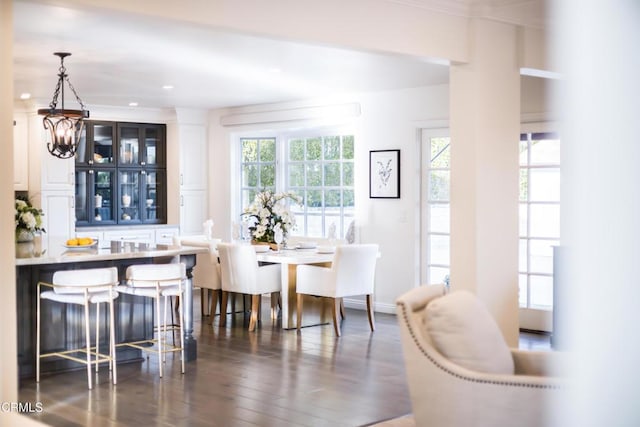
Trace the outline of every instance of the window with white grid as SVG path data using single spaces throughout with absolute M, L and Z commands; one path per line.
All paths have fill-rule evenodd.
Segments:
M 423 211 L 425 215 L 423 219 L 423 233 L 426 237 L 423 242 L 422 250 L 425 258 L 423 274 L 426 283 L 448 283 L 450 271 L 450 175 L 451 161 L 450 138 L 447 130 L 423 130 L 423 163 L 425 172 L 423 176 Z
M 560 233 L 560 139 L 556 133 L 523 133 L 520 138 L 520 179 L 519 236 L 519 304 L 521 308 L 548 310 L 553 309 L 553 247 L 559 245 Z

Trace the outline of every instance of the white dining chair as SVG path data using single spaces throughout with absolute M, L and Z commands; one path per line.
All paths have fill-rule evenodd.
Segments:
M 258 265 L 255 249 L 251 245 L 220 243 L 218 246 L 221 268 L 222 292 L 222 306 L 221 313 L 226 311 L 227 301 L 229 292 L 251 295 L 251 312 L 249 326 L 249 331 L 254 331 L 260 318 L 261 295 L 271 293 L 271 312 L 272 322 L 276 317 L 276 305 L 281 288 L 281 280 L 280 265 L 275 264 L 262 266 Z M 221 316 L 220 325 L 226 326 L 226 316 Z
M 341 336 L 341 329 L 338 319 L 338 311 L 344 319 L 343 297 L 365 295 L 366 299 L 367 311 L 371 331 L 375 331 L 375 325 L 372 300 L 374 289 L 375 268 L 378 256 L 378 244 L 350 244 L 336 247 L 331 267 L 325 267 L 309 265 L 298 265 L 297 270 L 296 284 L 297 302 L 297 329 L 301 329 L 304 294 L 332 299 L 332 313 L 335 332 L 337 336 Z
M 196 263 L 192 271 L 192 281 L 194 288 L 200 288 L 201 292 L 201 310 L 202 316 L 210 315 L 212 324 L 216 313 L 216 308 L 221 301 L 221 275 L 217 245 L 222 242 L 222 239 L 216 238 L 209 239 L 204 236 L 175 236 L 174 243 L 178 245 L 183 244 L 193 246 L 208 247 L 209 253 L 196 253 Z
M 218 243 L 221 243 L 222 239 L 212 239 L 207 241 L 209 252 L 196 254 L 196 264 L 192 271 L 193 276 L 192 278 L 193 286 L 201 289 L 201 312 L 203 316 L 209 315 L 212 324 L 216 313 L 216 308 L 221 302 L 221 293 L 222 289 L 221 282 L 221 272 L 217 247 Z M 222 316 L 222 309 L 220 313 Z
M 102 268 L 78 270 L 56 271 L 53 275 L 51 283 L 39 282 L 37 286 L 36 368 L 36 382 L 40 382 L 40 369 L 41 359 L 54 357 L 58 357 L 85 364 L 87 368 L 88 389 L 92 389 L 91 365 L 95 365 L 96 373 L 100 363 L 108 362 L 113 384 L 117 384 L 114 320 L 114 300 L 118 297 L 118 293 L 115 289 L 118 283 L 118 272 L 116 267 Z M 84 307 L 84 319 L 85 347 L 41 354 L 41 337 L 42 333 L 41 300 L 47 300 L 67 304 L 80 305 Z M 109 353 L 101 353 L 99 347 L 100 339 L 99 335 L 100 325 L 100 303 L 107 303 L 109 308 Z M 91 338 L 89 308 L 92 303 L 96 306 L 95 326 L 95 347 L 91 347 Z M 79 353 L 85 353 L 85 360 L 75 355 Z M 55 327 L 55 323 L 48 323 L 47 329 Z M 44 287 L 51 289 L 41 291 Z
M 122 346 L 127 346 L 158 354 L 159 376 L 163 377 L 163 368 L 166 353 L 180 352 L 181 360 L 181 372 L 184 373 L 185 369 L 184 340 L 184 304 L 180 304 L 179 315 L 179 327 L 180 341 L 179 345 L 168 343 L 165 337 L 168 332 L 174 330 L 167 322 L 167 313 L 168 299 L 172 297 L 183 299 L 186 283 L 186 268 L 184 263 L 169 263 L 165 264 L 142 264 L 129 266 L 126 271 L 126 284 L 118 286 L 117 290 L 120 292 L 154 299 L 155 307 L 155 319 L 157 338 L 119 344 Z M 164 315 L 160 316 L 160 305 L 164 296 Z

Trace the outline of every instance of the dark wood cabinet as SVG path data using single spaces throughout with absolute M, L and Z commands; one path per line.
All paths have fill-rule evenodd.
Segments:
M 76 226 L 148 224 L 159 224 L 166 223 L 166 126 L 162 124 L 149 124 L 118 122 L 88 121 L 85 127 L 85 134 L 81 140 L 76 155 L 75 169 Z

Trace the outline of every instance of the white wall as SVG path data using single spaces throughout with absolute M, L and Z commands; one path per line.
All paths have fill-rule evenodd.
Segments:
M 402 293 L 419 284 L 419 262 L 417 244 L 419 225 L 419 171 L 418 130 L 431 122 L 440 120 L 448 115 L 448 85 L 396 91 L 363 94 L 349 99 L 349 104 L 356 103 L 360 105 L 360 116 L 352 118 L 356 131 L 356 216 L 361 242 L 379 243 L 382 256 L 378 263 L 375 301 L 377 311 L 395 312 L 395 299 Z M 230 239 L 231 222 L 238 219 L 239 212 L 228 208 L 235 206 L 234 197 L 236 192 L 232 164 L 237 164 L 231 146 L 234 134 L 254 130 L 301 126 L 303 122 L 292 123 L 287 121 L 287 115 L 282 115 L 283 109 L 291 116 L 313 103 L 309 101 L 295 104 L 291 103 L 212 112 L 210 116 L 210 158 L 212 178 L 209 184 L 211 198 L 210 211 L 215 224 L 215 234 Z M 401 199 L 370 199 L 368 181 L 369 150 L 401 149 Z M 281 111 L 280 121 L 264 124 L 225 127 L 220 125 L 220 118 L 249 111 L 266 113 L 277 110 Z M 318 119 L 312 122 L 305 125 L 318 125 Z

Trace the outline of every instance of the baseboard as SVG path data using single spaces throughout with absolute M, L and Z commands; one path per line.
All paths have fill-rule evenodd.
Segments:
M 377 312 L 389 314 L 396 314 L 396 308 L 395 304 L 379 303 L 374 303 L 374 312 Z M 350 308 L 362 310 L 366 310 L 366 300 L 344 298 L 344 303 L 345 307 Z
M 344 298 L 344 303 L 345 307 L 355 309 L 362 310 L 366 310 L 366 300 L 362 299 Z M 396 304 L 380 303 L 374 303 L 374 312 L 384 313 L 389 314 L 396 314 Z M 265 298 L 270 299 L 270 294 L 266 294 L 262 297 Z

